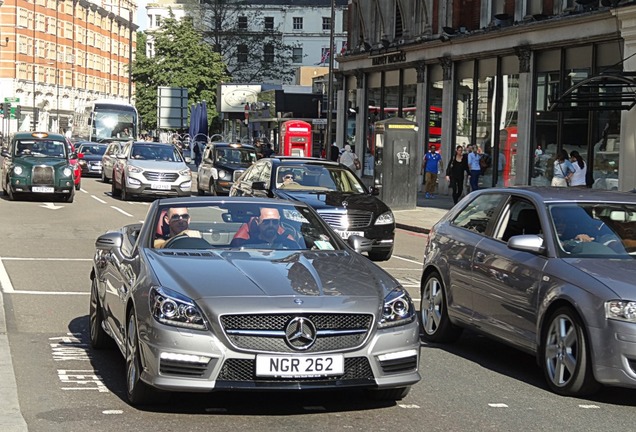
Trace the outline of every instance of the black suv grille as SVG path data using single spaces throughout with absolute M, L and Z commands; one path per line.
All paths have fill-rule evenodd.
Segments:
M 319 214 L 333 229 L 346 230 L 358 229 L 367 227 L 371 224 L 373 213 L 365 211 L 348 210 L 346 211 L 333 212 L 329 211 L 319 211 Z

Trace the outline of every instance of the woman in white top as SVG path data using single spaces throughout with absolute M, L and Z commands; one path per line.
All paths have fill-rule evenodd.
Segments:
M 345 145 L 343 153 L 341 154 L 339 158 L 339 162 L 351 169 L 351 170 L 356 171 L 355 163 L 355 159 L 357 159 L 357 157 L 352 151 L 351 146 L 347 144 L 348 145 Z
M 586 187 L 586 175 L 587 167 L 581 156 L 578 151 L 575 150 L 570 152 L 570 159 L 574 168 L 574 173 L 570 180 L 570 187 Z

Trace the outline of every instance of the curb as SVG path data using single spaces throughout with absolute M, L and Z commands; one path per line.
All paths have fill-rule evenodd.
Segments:
M 397 228 L 413 232 L 421 233 L 425 234 L 429 234 L 430 230 L 431 229 L 410 225 L 396 222 L 396 228 Z

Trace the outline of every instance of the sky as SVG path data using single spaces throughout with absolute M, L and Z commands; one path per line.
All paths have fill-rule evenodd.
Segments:
M 147 29 L 148 25 L 148 21 L 146 13 L 146 6 L 148 2 L 148 0 L 138 0 L 137 4 L 138 4 L 137 24 L 139 27 L 139 31 L 144 31 Z

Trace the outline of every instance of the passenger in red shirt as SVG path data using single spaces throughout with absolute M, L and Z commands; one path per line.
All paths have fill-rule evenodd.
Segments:
M 273 246 L 277 246 L 283 249 L 300 249 L 299 245 L 292 235 L 280 224 L 280 214 L 278 210 L 274 208 L 261 208 L 259 217 L 252 218 L 250 221 L 242 225 L 234 236 L 234 237 L 229 247 L 241 247 L 243 246 L 253 248 L 263 247 L 270 248 Z

